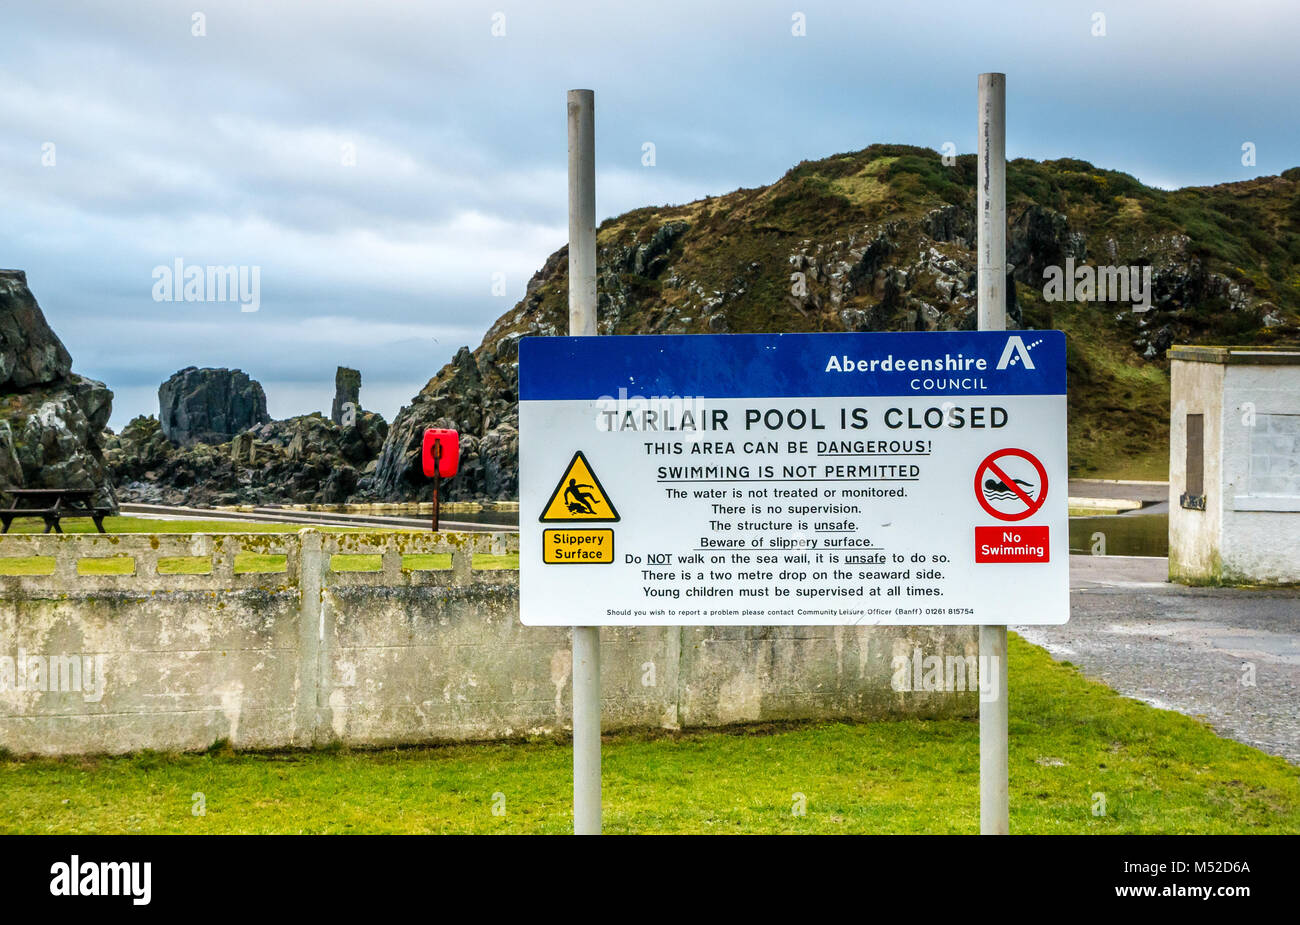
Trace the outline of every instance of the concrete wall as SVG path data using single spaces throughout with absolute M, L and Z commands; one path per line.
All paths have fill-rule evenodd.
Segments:
M 1266 584 L 1300 582 L 1300 352 L 1276 348 L 1174 348 L 1171 354 L 1170 578 L 1179 581 Z M 1186 413 L 1200 411 L 1205 414 L 1205 511 L 1186 510 L 1178 503 L 1185 486 Z
M 1189 362 L 1174 360 L 1171 364 L 1169 570 L 1171 581 L 1207 582 L 1219 573 L 1218 544 L 1222 519 L 1222 501 L 1220 464 L 1222 439 L 1224 366 L 1216 363 Z M 1205 510 L 1190 510 L 1181 506 L 1180 499 L 1188 491 L 1186 467 L 1187 414 L 1204 415 L 1204 466 Z
M 1223 522 L 1219 552 L 1224 580 L 1258 583 L 1300 583 L 1300 365 L 1261 365 L 1230 364 L 1224 368 L 1224 409 Z
M 65 754 L 204 748 L 223 738 L 237 747 L 313 746 L 334 742 L 363 745 L 477 740 L 562 732 L 570 727 L 570 645 L 568 629 L 525 627 L 518 622 L 518 572 L 472 569 L 473 556 L 517 549 L 517 535 L 323 534 L 309 528 L 296 535 L 0 536 L 0 558 L 43 556 L 51 574 L 0 577 L 0 745 L 16 753 Z M 976 655 L 976 636 L 971 628 L 672 628 L 607 628 L 601 632 L 605 728 L 649 727 L 676 728 L 771 720 L 976 715 L 976 694 L 895 691 L 890 686 L 894 655 Z M 121 554 L 134 559 L 134 575 L 78 575 L 79 559 Z M 21 652 L 69 682 L 73 663 L 82 670 L 76 685 L 11 674 Z M 382 572 L 337 572 L 329 568 L 334 554 L 379 554 Z M 281 572 L 240 574 L 233 568 L 240 553 L 285 557 Z M 207 575 L 158 575 L 158 560 L 190 556 L 207 564 Z M 403 569 L 403 554 L 450 554 L 450 568 L 434 572 Z

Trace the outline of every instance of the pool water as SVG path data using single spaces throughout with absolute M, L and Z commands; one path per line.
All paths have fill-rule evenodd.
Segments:
M 1074 517 L 1069 519 L 1070 551 L 1075 554 L 1091 554 L 1161 557 L 1168 556 L 1168 513 L 1143 515 Z
M 517 525 L 519 521 L 519 512 L 486 511 L 455 513 L 444 511 L 440 515 L 442 521 L 447 521 L 497 525 Z

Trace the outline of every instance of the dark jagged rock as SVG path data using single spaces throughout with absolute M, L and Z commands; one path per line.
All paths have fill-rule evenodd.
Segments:
M 18 389 L 57 382 L 66 378 L 71 371 L 72 360 L 62 342 L 50 327 L 29 288 L 23 270 L 0 270 L 0 389 Z
M 30 488 L 65 488 L 96 489 L 96 502 L 102 506 L 115 507 L 111 484 L 104 469 L 100 439 L 111 409 L 112 393 L 101 383 L 70 373 L 65 380 L 0 397 L 0 416 L 8 425 L 0 434 L 0 441 L 9 445 L 0 449 L 0 456 L 14 458 L 21 471 L 21 479 L 15 479 L 12 467 L 6 466 L 10 484 Z
M 976 230 L 973 212 L 956 205 L 949 205 L 928 212 L 922 222 L 922 229 L 929 236 L 939 242 L 956 242 L 967 248 L 973 247 L 976 236 Z
M 353 463 L 362 466 L 378 458 L 388 433 L 388 425 L 378 413 L 367 411 L 359 411 L 353 423 L 340 426 L 340 445 L 343 456 Z
M 615 264 L 622 267 L 623 271 L 650 278 L 657 277 L 668 265 L 668 256 L 673 244 L 689 227 L 686 222 L 678 221 L 663 224 L 653 232 L 647 242 L 624 247 Z
M 159 387 L 160 424 L 163 434 L 175 444 L 182 445 L 198 442 L 216 444 L 227 442 L 237 433 L 270 420 L 267 410 L 265 394 L 260 384 L 238 369 L 186 367 L 173 375 Z
M 332 469 L 321 487 L 321 499 L 323 503 L 345 503 L 356 489 L 358 480 L 357 472 L 352 466 L 343 465 Z
M 218 445 L 197 443 L 177 447 L 163 435 L 158 421 L 150 416 L 133 419 L 117 437 L 109 437 L 106 458 L 124 499 L 149 503 L 204 505 L 248 503 L 335 503 L 347 501 L 357 490 L 365 472 L 372 472 L 388 427 L 378 413 L 362 411 L 353 424 L 340 427 L 319 413 L 260 424 L 234 436 L 229 442 Z
M 336 369 L 335 384 L 335 394 L 332 405 L 330 419 L 337 425 L 343 425 L 347 410 L 346 406 L 351 405 L 351 412 L 354 414 L 360 411 L 359 393 L 361 382 L 361 376 L 360 371 L 346 367 L 340 366 Z
M 1048 266 L 1063 267 L 1069 257 L 1081 262 L 1086 258 L 1085 236 L 1071 230 L 1068 215 L 1035 204 L 1024 209 L 1011 221 L 1007 241 L 1007 261 L 1013 265 L 1013 276 L 1016 281 L 1041 289 L 1044 284 L 1044 272 Z
M 113 394 L 103 383 L 71 373 L 71 356 L 47 322 L 28 286 L 23 271 L 0 269 L 0 487 L 51 488 L 80 488 L 96 490 L 95 504 L 116 510 L 117 502 L 103 460 L 101 438 L 111 413 Z
M 115 479 L 120 483 L 146 478 L 149 473 L 158 471 L 177 450 L 161 431 L 159 421 L 154 416 L 136 416 L 118 434 L 105 436 L 105 457 L 110 466 Z
M 518 489 L 517 448 L 517 376 L 514 343 L 511 339 L 477 358 L 466 348 L 461 348 L 453 360 L 396 417 L 383 446 L 373 478 L 365 486 L 366 496 L 389 499 L 425 498 L 431 489 L 420 464 L 424 429 L 443 426 L 460 432 L 461 449 L 459 474 L 444 486 L 443 498 L 453 500 L 514 496 Z

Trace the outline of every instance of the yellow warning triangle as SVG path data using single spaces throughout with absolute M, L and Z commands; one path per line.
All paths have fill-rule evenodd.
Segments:
M 581 450 L 577 451 L 558 482 L 539 519 L 542 522 L 617 522 L 621 518 Z

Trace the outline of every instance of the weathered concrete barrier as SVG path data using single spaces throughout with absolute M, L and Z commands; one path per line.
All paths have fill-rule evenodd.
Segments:
M 0 576 L 0 746 L 20 755 L 203 749 L 222 739 L 244 749 L 336 743 L 363 745 L 479 740 L 563 732 L 570 724 L 570 641 L 567 629 L 526 627 L 519 622 L 518 572 L 474 568 L 475 557 L 518 551 L 518 534 L 322 533 L 309 527 L 296 534 L 0 536 L 0 562 L 17 559 L 30 574 Z M 717 628 L 608 628 L 602 632 L 604 727 L 685 727 L 800 719 L 975 715 L 977 694 L 893 690 L 896 655 L 974 656 L 978 645 L 971 628 L 721 627 Z M 129 574 L 99 574 L 90 559 L 119 556 L 133 560 Z M 338 556 L 375 555 L 378 571 L 338 571 Z M 158 574 L 181 567 L 194 574 Z

